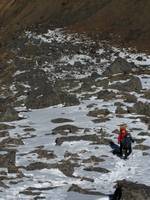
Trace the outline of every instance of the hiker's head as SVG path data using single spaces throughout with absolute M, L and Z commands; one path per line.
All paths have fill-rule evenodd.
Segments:
M 122 134 L 126 134 L 127 132 L 125 127 L 122 127 L 121 126 L 120 131 Z

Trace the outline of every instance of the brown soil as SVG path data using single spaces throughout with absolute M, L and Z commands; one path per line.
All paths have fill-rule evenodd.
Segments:
M 39 25 L 42 25 L 42 32 L 50 25 L 56 25 L 60 27 L 65 26 L 69 26 L 72 30 L 84 32 L 85 31 L 94 36 L 100 36 L 100 38 L 107 39 L 115 43 L 121 44 L 124 46 L 135 46 L 140 49 L 145 50 L 150 50 L 149 35 L 150 37 L 150 1 L 148 0 L 139 1 L 139 0 L 95 0 L 75 0 L 32 0 L 28 1 L 24 0 L 16 1 L 18 0 L 0 0 L 0 33 L 1 43 L 3 43 L 5 37 L 7 40 L 9 36 L 13 34 L 11 33 L 18 32 L 25 28 L 29 27 L 35 28 Z

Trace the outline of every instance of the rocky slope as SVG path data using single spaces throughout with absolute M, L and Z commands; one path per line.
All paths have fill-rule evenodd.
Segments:
M 37 0 L 30 1 L 0 0 L 1 45 L 0 54 L 0 146 L 0 198 L 10 200 L 17 199 L 88 200 L 92 199 L 97 200 L 105 200 L 112 199 L 117 182 L 122 194 L 122 200 L 150 200 L 150 169 L 150 82 L 150 54 L 140 53 L 135 49 L 115 48 L 110 42 L 99 39 L 111 39 L 108 33 L 113 33 L 114 42 L 121 34 L 120 42 L 127 42 L 131 45 L 137 44 L 139 48 L 148 48 L 147 38 L 149 33 L 148 15 L 148 1 L 130 1 L 126 0 L 122 1 L 112 0 L 98 1 L 45 0 L 41 1 Z M 114 143 L 117 143 L 118 126 L 124 123 L 128 124 L 128 129 L 135 141 L 133 145 L 133 152 L 126 161 L 113 154 Z M 140 20 L 137 16 L 140 8 L 145 11 L 140 16 Z M 75 31 L 70 31 L 66 29 L 55 27 L 66 26 Z M 142 33 L 140 28 L 143 24 L 144 28 Z M 121 20 L 116 24 L 116 17 Z M 131 18 L 131 11 L 135 14 Z M 104 18 L 106 23 L 102 23 Z
M 30 27 L 35 28 L 40 25 L 44 28 L 50 25 L 56 25 L 60 27 L 65 26 L 71 26 L 72 29 L 76 31 L 84 31 L 88 32 L 93 35 L 105 39 L 121 44 L 125 46 L 135 46 L 141 49 L 148 50 L 150 49 L 149 41 L 150 31 L 150 16 L 149 12 L 150 6 L 150 2 L 147 0 L 140 1 L 138 0 L 129 1 L 131 0 L 100 0 L 102 1 L 96 0 L 91 1 L 87 0 L 75 0 L 77 1 L 69 0 L 45 0 L 41 2 L 40 0 L 30 1 L 20 0 L 19 2 L 14 0 L 0 0 L 0 14 L 1 36 L 3 38 L 9 35 L 13 32 L 19 31 L 18 32 L 19 35 L 20 31 L 26 27 Z
M 115 186 L 117 181 L 121 184 L 123 199 L 137 200 L 137 198 L 144 200 L 150 199 L 149 189 L 150 185 L 149 178 L 150 134 L 150 112 L 149 101 L 150 71 L 150 56 L 146 54 L 136 52 L 132 50 L 115 48 L 106 42 L 101 42 L 98 40 L 93 40 L 85 34 L 70 34 L 62 29 L 53 29 L 41 34 L 38 32 L 26 31 L 7 45 L 10 52 L 9 57 L 5 56 L 5 61 L 3 60 L 1 71 L 1 83 L 0 87 L 1 93 L 0 100 L 1 104 L 0 117 L 0 145 L 1 149 L 0 160 L 1 167 L 0 172 L 1 181 L 0 183 L 1 199 L 32 199 L 75 200 L 80 199 L 84 200 L 93 199 L 107 200 L 111 197 L 115 190 Z M 135 140 L 133 147 L 133 152 L 128 160 L 122 160 L 112 153 L 112 149 L 111 142 L 117 142 L 118 126 L 123 123 L 128 123 L 128 128 Z

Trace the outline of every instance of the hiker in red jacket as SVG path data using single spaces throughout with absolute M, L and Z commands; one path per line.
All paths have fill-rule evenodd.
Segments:
M 123 154 L 123 148 L 124 150 L 125 157 L 123 158 L 127 159 L 127 158 L 132 152 L 132 142 L 134 142 L 134 141 L 130 133 L 127 132 L 126 127 L 120 127 L 120 133 L 118 137 L 118 142 L 120 145 L 120 155 L 122 158 Z
M 123 151 L 122 153 L 123 147 L 123 142 L 122 144 L 123 140 L 127 134 L 127 131 L 125 127 L 120 127 L 120 132 L 118 138 L 118 142 L 120 145 L 120 155 L 122 158 Z

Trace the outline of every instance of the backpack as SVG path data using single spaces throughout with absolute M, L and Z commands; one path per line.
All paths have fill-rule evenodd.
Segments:
M 123 138 L 122 143 L 123 148 L 130 148 L 131 147 L 132 139 L 130 135 L 128 134 Z

